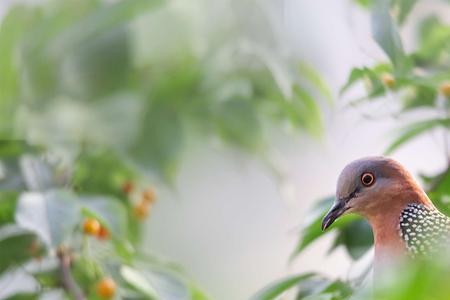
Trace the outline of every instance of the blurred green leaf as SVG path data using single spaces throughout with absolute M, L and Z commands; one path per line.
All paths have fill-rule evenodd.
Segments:
M 285 292 L 295 287 L 297 291 L 295 299 L 300 300 L 327 299 L 340 300 L 347 299 L 351 295 L 353 291 L 349 284 L 340 280 L 331 280 L 313 273 L 307 273 L 288 277 L 276 281 L 264 288 L 253 296 L 252 296 L 251 300 L 270 300 L 281 299 L 280 296 Z
M 191 291 L 189 287 L 189 283 L 183 277 L 179 276 L 179 274 L 166 269 L 151 268 L 143 271 L 145 275 L 152 283 L 160 299 L 175 300 L 191 300 Z
M 88 39 L 94 39 L 104 32 L 110 32 L 133 19 L 140 14 L 150 11 L 165 1 L 162 0 L 126 0 L 103 5 L 96 1 L 95 1 L 97 9 L 93 9 L 90 13 L 83 17 L 60 34 L 54 42 L 53 47 L 56 47 L 60 51 L 59 55 L 63 52 L 71 49 L 75 46 L 82 44 Z
M 17 158 L 23 154 L 27 153 L 28 154 L 33 153 L 37 151 L 36 147 L 34 147 L 28 144 L 25 140 L 9 139 L 3 139 L 5 140 L 0 140 L 0 158 L 2 159 L 6 159 Z
M 98 261 L 90 257 L 86 256 L 82 256 L 77 259 L 75 259 L 72 263 L 71 269 L 71 273 L 75 281 L 83 290 L 88 290 L 92 288 L 92 283 L 98 282 L 102 278 L 103 274 L 101 266 Z
M 357 82 L 363 79 L 365 75 L 366 70 L 369 70 L 366 68 L 361 69 L 359 68 L 353 68 L 350 73 L 349 77 L 347 80 L 346 84 L 341 88 L 340 92 L 341 96 L 343 94 Z
M 301 282 L 316 275 L 312 273 L 308 273 L 299 275 L 291 276 L 278 280 L 272 283 L 268 286 L 264 288 L 251 297 L 251 300 L 271 300 L 278 299 L 279 296 L 286 291 L 296 286 Z
M 316 102 L 310 94 L 305 90 L 298 86 L 293 87 L 294 96 L 291 108 L 297 118 L 297 122 L 312 135 L 317 137 L 321 135 L 323 130 L 322 126 L 321 115 L 320 110 Z
M 327 85 L 322 78 L 313 67 L 306 63 L 303 62 L 299 64 L 299 70 L 302 76 L 304 76 L 320 93 L 328 102 L 329 104 L 333 104 L 333 96 L 331 91 Z
M 14 191 L 21 190 L 26 188 L 26 182 L 22 172 L 20 158 L 8 158 L 0 160 L 0 190 L 9 192 Z
M 450 125 L 450 119 L 446 119 L 438 118 L 439 119 L 434 119 L 416 122 L 411 124 L 400 130 L 400 134 L 398 136 L 390 145 L 384 153 L 389 154 L 393 152 L 399 147 L 422 134 L 426 133 L 435 128 L 440 127 L 448 128 Z
M 448 216 L 450 216 L 450 168 L 446 167 L 444 171 L 432 176 L 421 176 L 427 187 L 426 191 L 428 195 L 438 209 L 442 212 Z
M 7 139 L 16 138 L 14 130 L 14 119 L 19 103 L 18 98 L 20 91 L 19 87 L 20 79 L 20 73 L 17 67 L 18 56 L 17 51 L 20 41 L 26 30 L 26 21 L 30 14 L 30 10 L 24 5 L 14 7 L 10 10 L 7 15 L 2 18 L 0 26 L 0 80 L 1 84 L 0 95 L 0 114 L 1 118 L 0 127 L 0 139 Z
M 363 256 L 373 245 L 373 235 L 372 230 L 370 226 L 366 220 L 360 219 L 349 223 L 344 225 L 339 228 L 333 244 L 330 250 L 330 252 L 337 248 L 340 245 L 344 246 L 350 256 L 353 260 L 357 260 Z
M 16 208 L 18 198 L 18 194 L 15 192 L 10 192 L 8 193 L 0 193 L 0 226 L 3 225 L 10 223 L 14 223 L 14 219 Z
M 159 299 L 155 289 L 154 288 L 143 275 L 143 274 L 136 270 L 128 266 L 122 266 L 120 272 L 123 279 L 132 287 L 138 291 L 142 293 L 145 298 L 150 300 L 155 299 Z
M 442 68 L 446 73 L 448 64 L 448 54 L 450 50 L 450 26 L 442 22 L 435 16 L 430 16 L 423 21 L 420 25 L 419 36 L 419 47 L 413 57 L 418 65 L 424 67 L 433 67 Z
M 242 147 L 249 150 L 256 150 L 261 146 L 260 143 L 262 139 L 262 134 L 259 119 L 251 102 L 245 99 L 233 99 L 222 103 L 220 103 L 216 110 L 216 120 L 217 131 L 220 137 L 228 143 Z
M 327 197 L 319 201 L 308 214 L 308 220 L 304 221 L 303 227 L 301 231 L 301 237 L 294 251 L 291 255 L 291 259 L 295 258 L 297 255 L 313 242 L 320 237 L 324 235 L 321 229 L 321 224 L 324 217 L 332 205 L 335 198 L 333 197 Z
M 135 142 L 131 147 L 128 152 L 129 157 L 136 163 L 138 167 L 149 170 L 153 170 L 171 182 L 175 174 L 176 168 L 182 152 L 184 137 L 182 121 L 175 108 L 165 104 L 158 103 L 150 107 L 145 113 L 144 120 Z
M 38 237 L 33 233 L 28 232 L 24 231 L 20 231 L 10 234 L 0 236 L 0 257 L 5 258 L 0 260 L 0 275 L 11 268 L 20 266 L 32 258 L 42 246 L 39 241 Z
M 334 299 L 347 299 L 352 293 L 352 289 L 349 284 L 340 280 L 332 280 L 325 278 L 317 276 L 305 281 L 299 283 L 298 291 L 299 289 L 296 299 L 301 300 L 308 300 L 317 299 Z
M 124 27 L 111 30 L 95 38 L 84 41 L 70 52 L 63 63 L 69 66 L 68 74 L 62 74 L 67 78 L 64 83 L 67 91 L 75 98 L 90 100 L 96 100 L 114 92 L 118 89 L 126 87 L 128 85 L 130 57 L 130 51 L 128 43 L 127 28 Z
M 372 4 L 375 1 L 373 0 L 354 0 L 354 2 L 355 2 L 361 6 L 365 8 L 369 8 Z
M 396 6 L 398 11 L 397 18 L 399 24 L 402 25 L 405 21 L 417 2 L 417 0 L 393 0 L 392 3 Z
M 19 293 L 12 295 L 2 299 L 4 300 L 37 300 L 39 297 L 40 296 L 39 293 Z
M 358 82 L 363 81 L 366 85 L 368 92 L 367 98 L 375 98 L 384 95 L 385 91 L 385 88 L 380 78 L 382 74 L 386 72 L 390 68 L 385 65 L 381 64 L 376 66 L 372 69 L 366 67 L 360 68 L 356 68 L 352 69 L 346 84 L 342 88 L 340 92 L 341 95 L 348 91 L 348 90 Z
M 436 258 L 430 261 L 425 261 L 417 260 L 413 261 L 407 265 L 401 265 L 394 270 L 391 270 L 391 276 L 392 280 L 383 280 L 375 288 L 373 295 L 376 299 L 397 300 L 412 300 L 429 299 L 444 300 L 448 299 L 449 291 L 448 283 L 445 279 L 449 277 L 449 268 L 448 259 Z
M 74 170 L 72 176 L 72 184 L 77 191 L 82 194 L 98 194 L 109 195 L 124 200 L 123 203 L 129 203 L 128 199 L 124 199 L 126 195 L 125 195 L 122 190 L 123 183 L 135 180 L 137 176 L 136 172 L 132 167 L 125 163 L 123 159 L 116 152 L 97 149 L 87 150 L 80 153 L 79 157 L 75 162 Z
M 397 27 L 392 18 L 389 11 L 390 5 L 390 0 L 379 0 L 381 1 L 376 1 L 372 8 L 371 15 L 372 33 L 375 40 L 384 51 L 390 59 L 395 68 L 396 74 L 404 74 L 407 70 L 409 68 L 407 59 L 404 52 L 400 36 L 398 32 Z
M 412 88 L 409 94 L 406 95 L 404 99 L 403 109 L 404 111 L 417 108 L 424 107 L 434 107 L 437 95 L 437 91 L 436 88 L 431 88 L 427 86 L 420 85 L 416 85 L 412 87 Z
M 47 269 L 43 270 L 40 270 L 36 272 L 32 272 L 32 274 L 35 279 L 39 284 L 42 287 L 47 289 L 50 288 L 56 288 L 61 286 L 61 281 L 60 274 L 61 276 L 60 270 L 56 267 Z
M 357 222 L 361 218 L 355 215 L 348 215 L 341 217 L 325 232 L 322 231 L 321 226 L 323 218 L 331 207 L 335 197 L 328 197 L 319 201 L 308 214 L 308 218 L 305 222 L 301 231 L 300 238 L 293 252 L 290 257 L 291 261 L 316 240 L 335 230 L 338 230 L 338 235 L 347 236 L 347 233 L 340 232 L 343 230 L 348 231 L 351 223 Z M 367 237 L 362 237 L 362 240 L 357 240 L 361 237 L 356 237 L 354 241 L 349 238 L 346 240 L 349 247 L 349 250 L 356 254 L 359 251 L 355 248 L 350 250 L 352 246 L 359 248 L 363 243 Z
M 199 288 L 193 284 L 191 284 L 190 287 L 190 294 L 191 300 L 212 300 L 211 298 L 206 295 L 206 293 Z
M 129 240 L 134 241 L 133 237 L 128 237 L 128 240 L 113 239 L 114 248 L 118 256 L 126 263 L 131 263 L 136 253 L 136 251 L 134 247 L 129 241 Z
M 80 221 L 80 208 L 76 197 L 71 193 L 61 190 L 54 190 L 44 193 L 24 193 L 20 196 L 15 216 L 16 222 L 21 226 L 30 230 L 34 231 L 39 234 L 44 241 L 50 245 L 56 247 L 68 238 Z

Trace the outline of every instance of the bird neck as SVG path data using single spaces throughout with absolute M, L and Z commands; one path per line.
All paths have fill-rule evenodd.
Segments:
M 403 256 L 406 252 L 406 246 L 400 235 L 400 217 L 402 212 L 408 204 L 419 204 L 434 208 L 433 204 L 422 189 L 415 185 L 415 186 L 405 189 L 399 194 L 388 197 L 384 196 L 382 200 L 386 205 L 381 205 L 378 207 L 374 207 L 370 212 L 366 212 L 365 216 L 370 224 L 372 228 L 374 236 L 375 254 L 375 258 L 376 264 L 382 264 L 385 262 L 389 263 L 390 260 Z

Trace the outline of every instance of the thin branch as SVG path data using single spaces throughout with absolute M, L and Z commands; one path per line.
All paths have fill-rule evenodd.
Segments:
M 66 291 L 73 296 L 75 300 L 87 300 L 83 293 L 74 280 L 70 271 L 71 263 L 71 258 L 69 253 L 67 249 L 63 247 L 60 247 L 57 254 L 59 261 L 60 268 L 62 273 L 62 280 L 63 286 Z

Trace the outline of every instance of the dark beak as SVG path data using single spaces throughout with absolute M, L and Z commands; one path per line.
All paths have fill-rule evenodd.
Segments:
M 325 217 L 324 218 L 322 222 L 322 230 L 324 231 L 332 225 L 336 219 L 337 219 L 348 209 L 346 206 L 346 201 L 340 201 L 338 200 L 332 207 Z

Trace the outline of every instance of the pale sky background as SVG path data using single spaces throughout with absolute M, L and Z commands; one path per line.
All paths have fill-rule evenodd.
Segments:
M 291 265 L 287 265 L 287 260 L 297 241 L 299 226 L 307 216 L 307 210 L 315 200 L 334 193 L 335 183 L 340 171 L 348 162 L 363 156 L 382 154 L 392 136 L 391 129 L 396 127 L 400 121 L 386 118 L 370 121 L 365 120 L 360 116 L 368 109 L 358 108 L 344 108 L 338 94 L 352 67 L 370 64 L 385 57 L 369 37 L 369 19 L 366 13 L 345 1 L 315 0 L 279 0 L 280 26 L 284 29 L 286 37 L 300 57 L 311 64 L 321 73 L 333 92 L 335 107 L 325 109 L 324 118 L 326 128 L 325 135 L 320 142 L 305 136 L 274 138 L 274 161 L 280 164 L 285 178 L 279 182 L 265 163 L 233 151 L 210 147 L 206 149 L 191 149 L 181 168 L 175 191 L 162 192 L 148 222 L 148 234 L 145 245 L 157 254 L 181 264 L 190 276 L 216 300 L 245 300 L 260 288 L 275 279 L 288 274 L 310 270 L 317 270 L 334 276 L 347 274 L 350 262 L 345 252 L 340 248 L 331 256 L 324 256 L 332 240 L 324 239 L 309 248 Z M 439 136 L 426 136 L 392 155 L 415 173 L 419 171 L 434 172 L 443 164 L 444 159 L 439 146 Z M 415 11 L 415 17 L 438 2 L 424 1 Z M 414 38 L 408 25 L 404 32 L 407 38 L 406 48 L 413 45 Z M 14 1 L 0 0 L 0 16 L 4 13 L 5 6 Z M 370 110 L 382 112 L 386 108 L 379 106 Z

